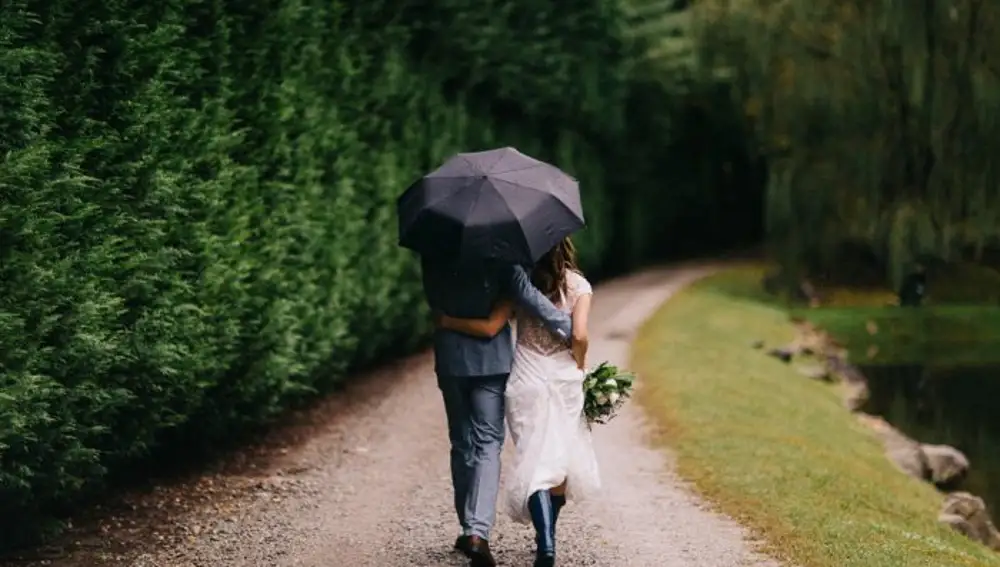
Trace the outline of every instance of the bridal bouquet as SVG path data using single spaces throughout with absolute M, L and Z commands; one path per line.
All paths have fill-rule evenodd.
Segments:
M 634 375 L 623 371 L 607 362 L 603 362 L 597 367 L 589 372 L 585 378 L 583 385 L 585 395 L 584 412 L 589 423 L 606 423 L 615 417 L 617 411 L 630 396 L 633 388 Z

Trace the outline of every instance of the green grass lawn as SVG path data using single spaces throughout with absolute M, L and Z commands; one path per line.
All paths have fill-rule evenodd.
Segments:
M 742 522 L 764 540 L 767 552 L 798 567 L 935 567 L 1000 565 L 1000 556 L 935 523 L 943 497 L 930 486 L 899 473 L 883 454 L 880 443 L 841 404 L 838 388 L 802 377 L 794 369 L 750 347 L 758 338 L 773 347 L 783 344 L 793 336 L 787 313 L 758 291 L 763 268 L 749 267 L 728 271 L 697 283 L 670 300 L 644 327 L 634 347 L 632 366 L 642 379 L 637 399 L 661 428 L 659 439 L 677 453 L 679 472 L 721 510 Z

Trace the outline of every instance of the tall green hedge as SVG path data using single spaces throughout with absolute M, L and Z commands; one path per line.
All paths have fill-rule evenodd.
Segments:
M 579 2 L 574 17 L 564 18 L 547 2 L 494 2 L 492 7 L 412 2 L 321 2 L 317 0 L 172 0 L 156 3 L 119 0 L 13 1 L 0 4 L 0 402 L 0 537 L 9 543 L 29 535 L 27 517 L 42 518 L 98 488 L 106 473 L 147 455 L 159 442 L 195 428 L 205 441 L 224 439 L 337 380 L 350 367 L 416 344 L 427 328 L 413 257 L 397 247 L 393 200 L 410 181 L 458 150 L 511 144 L 558 162 L 581 176 L 593 229 L 584 237 L 588 263 L 598 264 L 605 225 L 600 204 L 607 196 L 596 146 L 576 124 L 610 135 L 616 126 L 605 111 L 621 106 L 624 48 L 613 2 Z M 539 118 L 559 106 L 559 95 L 570 95 L 563 117 L 575 112 L 576 120 L 556 128 Z
M 428 329 L 414 257 L 397 247 L 393 200 L 408 183 L 455 152 L 510 144 L 564 167 L 581 179 L 590 227 L 580 236 L 586 266 L 599 270 L 612 256 L 636 260 L 675 243 L 649 244 L 641 227 L 652 226 L 642 215 L 681 218 L 669 203 L 671 188 L 648 178 L 665 170 L 638 164 L 658 157 L 655 151 L 632 152 L 646 143 L 667 152 L 671 145 L 651 138 L 668 135 L 648 127 L 630 139 L 629 127 L 656 109 L 629 107 L 642 99 L 630 89 L 632 44 L 621 5 L 616 0 L 490 0 L 478 3 L 417 0 L 247 0 L 241 3 L 212 0 L 11 0 L 0 3 L 0 511 L 0 546 L 28 541 L 48 519 L 102 488 L 109 472 L 119 471 L 171 443 L 224 441 L 342 378 L 349 368 L 416 346 Z

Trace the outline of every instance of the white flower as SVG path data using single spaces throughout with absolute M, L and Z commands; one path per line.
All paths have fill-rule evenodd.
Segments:
M 603 405 L 607 404 L 608 400 L 608 398 L 605 394 L 601 393 L 596 396 L 596 401 L 598 405 Z
M 619 400 L 620 396 L 617 392 L 612 392 L 609 396 L 609 400 L 611 404 L 614 404 Z
M 617 387 L 617 383 L 615 379 L 611 378 L 612 379 L 607 379 L 604 383 L 605 386 L 613 387 Z

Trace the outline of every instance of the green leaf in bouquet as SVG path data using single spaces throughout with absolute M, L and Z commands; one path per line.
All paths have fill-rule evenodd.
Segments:
M 606 361 L 599 364 L 597 368 L 592 371 L 591 376 L 597 379 L 601 379 L 606 378 L 612 376 L 617 373 L 617 369 Z

